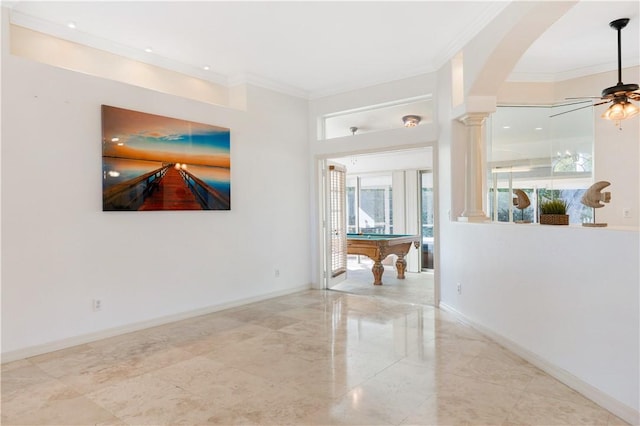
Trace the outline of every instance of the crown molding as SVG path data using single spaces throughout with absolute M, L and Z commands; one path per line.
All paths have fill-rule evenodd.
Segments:
M 548 83 L 559 82 L 607 72 L 613 72 L 617 71 L 617 62 L 606 63 L 593 66 L 579 68 L 558 73 L 532 73 L 514 72 L 509 75 L 506 81 L 511 82 L 535 82 Z M 623 78 L 624 76 L 624 69 L 639 66 L 640 63 L 637 59 L 624 61 L 625 65 L 623 69 Z
M 227 86 L 229 81 L 226 76 L 211 71 L 207 71 L 198 66 L 183 63 L 160 56 L 154 53 L 148 53 L 142 50 L 119 44 L 109 40 L 92 35 L 77 29 L 71 29 L 62 25 L 27 15 L 14 10 L 10 10 L 10 23 L 19 26 L 65 40 L 107 52 L 130 59 L 183 74 L 217 84 Z
M 228 86 L 230 87 L 240 85 L 247 84 L 278 92 L 295 97 L 306 99 L 309 99 L 309 92 L 291 85 L 279 82 L 261 76 L 244 73 L 233 76 L 228 78 Z
M 361 79 L 358 84 L 347 84 L 331 88 L 332 89 L 324 89 L 311 92 L 309 98 L 311 100 L 318 99 L 324 97 L 335 95 L 383 84 L 419 76 L 432 73 L 437 71 L 437 69 L 431 66 L 427 67 L 421 67 L 401 73 L 396 73 L 390 74 L 382 78 L 374 79 Z
M 509 2 L 503 1 L 493 2 L 482 14 L 480 14 L 472 25 L 469 25 L 464 32 L 460 33 L 458 37 L 451 41 L 445 49 L 440 52 L 434 59 L 434 69 L 440 69 L 470 42 L 475 36 L 495 19 L 497 15 L 509 5 Z

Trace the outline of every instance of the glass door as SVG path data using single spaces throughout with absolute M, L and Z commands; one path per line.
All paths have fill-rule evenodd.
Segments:
M 367 234 L 393 234 L 392 177 L 390 173 L 378 175 L 364 175 L 359 177 L 358 212 L 358 231 Z
M 347 243 L 346 236 L 347 232 L 346 187 L 346 169 L 341 165 L 329 163 L 327 169 L 325 185 L 327 189 L 326 197 L 327 239 L 327 250 L 329 251 L 326 256 L 327 262 L 326 270 L 329 272 L 327 287 L 329 288 L 337 284 L 346 278 L 347 263 Z
M 422 236 L 421 259 L 421 266 L 422 270 L 434 270 L 434 207 L 433 184 L 433 172 L 429 170 L 420 172 L 421 202 L 421 231 Z

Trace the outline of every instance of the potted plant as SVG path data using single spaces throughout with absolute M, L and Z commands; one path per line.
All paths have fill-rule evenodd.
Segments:
M 557 225 L 569 225 L 569 216 L 566 212 L 567 210 L 567 202 L 561 199 L 555 199 L 551 200 L 545 201 L 540 204 L 540 224 Z

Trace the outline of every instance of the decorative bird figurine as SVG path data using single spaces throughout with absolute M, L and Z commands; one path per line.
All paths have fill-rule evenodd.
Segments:
M 610 185 L 610 182 L 604 181 L 598 181 L 588 188 L 583 195 L 581 199 L 582 204 L 593 208 L 593 223 L 583 223 L 583 226 L 592 227 L 606 227 L 607 223 L 595 223 L 595 209 L 598 208 L 604 207 L 604 203 L 609 203 L 611 199 L 611 192 L 600 192 L 605 188 Z

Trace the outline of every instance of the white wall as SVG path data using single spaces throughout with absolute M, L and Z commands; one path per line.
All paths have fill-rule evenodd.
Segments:
M 450 223 L 443 232 L 442 255 L 442 304 L 461 313 L 473 323 L 536 357 L 553 368 L 555 373 L 565 371 L 599 391 L 588 395 L 595 399 L 609 397 L 633 409 L 638 410 L 639 345 L 638 334 L 639 315 L 638 264 L 640 239 L 637 231 L 536 225 Z M 457 283 L 462 284 L 462 294 L 458 295 L 454 288 Z M 581 386 L 578 381 L 569 384 Z
M 464 150 L 466 139 L 465 129 L 452 115 L 450 70 L 448 64 L 438 72 L 438 141 L 440 234 L 437 257 L 442 306 L 458 313 L 461 317 L 584 394 L 633 424 L 639 423 L 640 335 L 639 277 L 640 235 L 636 226 L 593 228 L 481 223 L 460 223 L 453 220 L 462 209 L 464 197 Z M 596 179 L 612 180 L 612 195 L 634 206 L 638 199 L 638 117 L 623 125 L 623 131 L 613 134 L 612 124 L 596 117 L 596 143 L 595 157 Z M 567 82 L 544 93 L 559 96 L 585 96 L 603 89 L 601 82 L 586 78 L 578 94 L 569 95 L 567 86 L 575 82 Z M 517 98 L 514 91 L 510 103 L 527 103 L 528 97 Z M 615 215 L 621 207 L 611 205 L 601 209 Z M 462 284 L 462 294 L 457 294 L 457 283 Z M 611 224 L 618 219 L 610 215 L 607 219 Z M 624 226 L 628 222 L 614 222 Z M 597 217 L 604 219 L 604 212 Z
M 8 30 L 5 37 L 10 35 L 10 50 L 12 54 L 73 71 L 121 82 L 203 102 L 224 105 L 229 105 L 229 89 L 225 86 L 148 64 L 94 48 L 68 41 L 15 25 L 6 24 Z
M 232 110 L 69 71 L 9 55 L 3 47 L 2 68 L 2 338 L 3 361 L 95 337 L 114 329 L 125 330 L 149 322 L 309 287 L 310 277 L 307 117 L 307 101 L 248 86 L 246 112 Z M 231 128 L 231 211 L 101 212 L 101 103 Z M 92 312 L 93 298 L 103 299 L 103 311 Z M 276 279 L 274 269 L 281 270 Z

